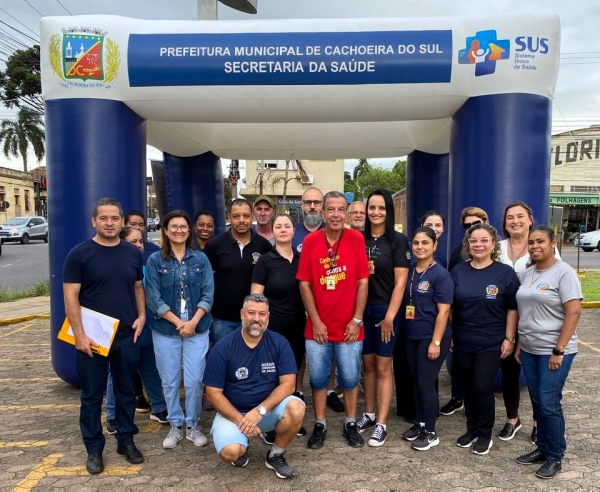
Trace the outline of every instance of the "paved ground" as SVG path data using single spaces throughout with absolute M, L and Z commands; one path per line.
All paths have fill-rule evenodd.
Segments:
M 169 490 L 254 492 L 260 491 L 376 491 L 425 490 L 429 491 L 578 490 L 600 490 L 600 392 L 600 333 L 597 328 L 600 317 L 600 310 L 586 309 L 580 323 L 579 331 L 582 342 L 566 387 L 564 405 L 567 417 L 568 453 L 563 465 L 564 471 L 551 481 L 543 481 L 534 477 L 535 468 L 519 465 L 513 460 L 516 456 L 533 449 L 529 441 L 531 407 L 524 389 L 522 408 L 524 428 L 511 442 L 495 440 L 489 456 L 478 456 L 455 446 L 455 440 L 464 430 L 464 412 L 440 419 L 437 426 L 442 444 L 427 452 L 415 452 L 399 436 L 409 425 L 393 416 L 388 427 L 390 435 L 384 447 L 352 449 L 345 445 L 341 435 L 341 416 L 328 412 L 329 437 L 324 448 L 316 451 L 306 449 L 306 437 L 295 440 L 286 455 L 298 473 L 294 480 L 281 480 L 264 467 L 264 456 L 268 448 L 257 438 L 251 442 L 249 466 L 239 470 L 219 460 L 212 446 L 197 448 L 185 439 L 174 450 L 162 450 L 161 443 L 167 432 L 167 428 L 151 421 L 145 416 L 135 417 L 141 431 L 135 441 L 148 460 L 140 466 L 132 466 L 116 453 L 116 441 L 108 435 L 105 455 L 106 472 L 98 476 L 89 476 L 83 465 L 85 457 L 78 426 L 78 390 L 57 378 L 52 369 L 50 360 L 49 319 L 37 319 L 0 326 L 0 491 L 156 491 Z M 449 377 L 444 369 L 440 378 L 441 399 L 445 401 L 449 393 Z M 501 394 L 497 394 L 497 432 L 503 423 Z M 203 429 L 209 429 L 213 413 L 206 413 L 202 420 Z M 0 319 L 12 312 L 7 303 L 0 305 Z M 309 397 L 307 427 L 312 428 L 312 409 Z

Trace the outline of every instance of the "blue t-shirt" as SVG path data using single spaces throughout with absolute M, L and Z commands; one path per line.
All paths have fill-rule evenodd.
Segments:
M 425 271 L 420 273 L 415 271 L 415 266 L 411 266 L 409 272 L 401 310 L 400 313 L 403 318 L 405 336 L 409 339 L 419 340 L 432 338 L 438 313 L 437 303 L 452 305 L 454 294 L 454 283 L 449 273 L 440 265 L 436 263 Z M 410 302 L 410 293 L 412 283 L 412 304 L 415 308 L 415 316 L 413 320 L 405 319 L 406 307 Z M 448 336 L 452 335 L 450 319 L 443 336 Z
M 284 337 L 276 333 L 266 330 L 257 346 L 252 349 L 244 342 L 240 328 L 227 335 L 216 344 L 209 354 L 203 379 L 204 384 L 213 387 L 223 389 L 223 394 L 240 413 L 247 413 L 265 400 L 279 384 L 279 377 L 297 373 L 295 359 L 289 344 Z
M 507 311 L 517 309 L 516 296 L 520 283 L 516 274 L 511 267 L 495 260 L 491 265 L 482 269 L 473 268 L 470 262 L 458 263 L 450 273 L 455 285 L 453 308 L 453 326 L 454 344 L 457 350 L 470 353 L 476 353 L 500 349 L 506 333 Z
M 303 222 L 296 224 L 295 229 L 294 236 L 292 240 L 292 248 L 301 254 L 302 248 L 302 244 L 307 235 L 315 231 L 309 231 L 306 227 Z M 326 226 L 323 220 L 317 230 L 321 230 Z
M 118 245 L 110 247 L 101 245 L 90 239 L 74 247 L 67 256 L 63 269 L 63 282 L 68 283 L 81 284 L 79 295 L 79 301 L 81 306 L 120 320 L 116 337 L 133 336 L 134 332 L 131 328 L 133 323 L 138 316 L 134 287 L 135 282 L 143 280 L 143 263 L 142 254 L 134 245 L 122 240 Z

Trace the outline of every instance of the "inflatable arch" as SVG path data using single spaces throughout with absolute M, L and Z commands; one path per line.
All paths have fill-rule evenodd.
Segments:
M 483 206 L 497 226 L 506 203 L 524 198 L 542 224 L 548 217 L 551 103 L 559 66 L 560 20 L 554 16 L 468 18 L 239 21 L 145 21 L 114 16 L 44 17 L 41 22 L 43 95 L 46 101 L 46 122 L 50 226 L 51 321 L 52 359 L 55 372 L 65 381 L 77 384 L 73 347 L 55 339 L 64 317 L 62 290 L 62 264 L 71 247 L 91 236 L 90 217 L 93 202 L 101 196 L 114 196 L 127 208 L 145 209 L 146 143 L 164 151 L 164 175 L 168 209 L 184 208 L 191 214 L 201 207 L 216 210 L 220 229 L 224 226 L 220 157 L 238 159 L 314 159 L 409 156 L 407 197 L 409 230 L 417 224 L 419 215 L 432 207 L 455 219 L 465 205 Z M 463 233 L 450 225 L 449 244 L 456 244 Z

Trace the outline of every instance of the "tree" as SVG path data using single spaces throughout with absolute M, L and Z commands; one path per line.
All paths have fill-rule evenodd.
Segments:
M 402 166 L 402 161 L 398 161 L 394 168 L 389 170 L 378 167 L 373 167 L 360 175 L 356 181 L 357 188 L 361 199 L 367 196 L 376 189 L 381 188 L 387 189 L 392 194 L 404 188 L 406 183 L 405 162 Z
M 31 144 L 38 162 L 45 156 L 45 134 L 43 126 L 42 115 L 27 108 L 22 108 L 17 115 L 16 121 L 8 119 L 2 121 L 0 125 L 0 142 L 2 146 L 2 151 L 6 158 L 14 157 L 18 158 L 20 156 L 23 160 L 23 168 L 24 172 L 28 172 L 27 163 L 27 151 L 30 143 Z
M 352 178 L 355 181 L 364 173 L 368 172 L 372 167 L 368 160 L 363 158 L 364 159 L 359 159 L 359 163 L 355 167 L 353 171 Z
M 223 179 L 224 198 L 225 206 L 226 211 L 233 199 L 231 181 L 229 176 L 224 176 Z
M 40 114 L 44 114 L 44 103 L 41 92 L 40 47 L 41 46 L 35 44 L 32 48 L 17 50 L 8 58 L 5 71 L 0 73 L 0 97 L 7 108 L 26 108 Z

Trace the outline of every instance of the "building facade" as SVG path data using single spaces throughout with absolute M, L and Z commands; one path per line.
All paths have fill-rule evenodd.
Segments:
M 335 190 L 344 192 L 344 160 L 289 160 L 246 160 L 246 176 L 244 186 L 240 191 L 241 195 L 251 201 L 255 197 L 262 194 L 272 197 L 276 203 L 278 212 L 289 214 L 295 222 L 299 222 L 301 218 L 300 206 L 303 191 L 311 187 L 317 187 L 324 193 Z M 283 198 L 285 182 L 287 182 L 285 203 Z
M 600 125 L 595 125 L 588 128 L 563 133 L 552 136 L 552 145 L 550 183 L 550 201 L 552 206 L 559 206 L 563 208 L 563 229 L 568 233 L 575 233 L 581 228 L 587 231 L 600 230 Z
M 9 168 L 0 167 L 0 225 L 15 216 L 39 215 L 47 217 L 47 209 L 46 176 L 44 167 L 38 167 L 27 173 Z

